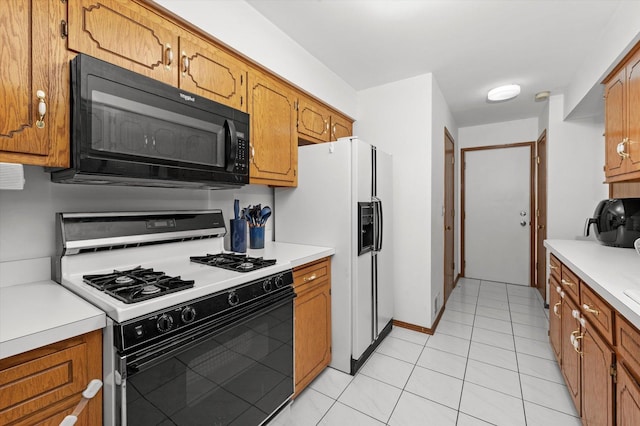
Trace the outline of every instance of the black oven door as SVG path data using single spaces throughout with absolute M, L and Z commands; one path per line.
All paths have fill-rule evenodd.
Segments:
M 116 389 L 116 409 L 120 416 L 119 424 L 134 426 L 157 425 L 260 425 L 290 400 L 293 393 L 293 295 L 293 290 L 276 302 L 267 300 L 249 314 L 233 315 L 204 330 L 180 337 L 162 347 L 142 350 L 132 354 L 116 356 L 116 375 L 120 382 Z
M 248 184 L 249 118 L 248 114 L 86 55 L 80 54 L 72 62 L 72 159 L 72 168 L 81 174 L 113 180 L 150 180 L 172 182 L 196 182 L 210 184 Z

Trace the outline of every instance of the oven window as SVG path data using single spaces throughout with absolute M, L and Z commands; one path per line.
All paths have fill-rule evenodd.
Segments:
M 126 393 L 127 425 L 259 425 L 279 407 L 291 397 L 293 390 L 293 303 L 289 303 L 231 328 L 177 354 L 144 371 L 129 375 Z
M 91 76 L 87 79 L 90 86 L 90 109 L 91 149 L 104 155 L 109 154 L 153 158 L 166 162 L 179 162 L 220 167 L 225 166 L 225 130 L 220 119 L 209 115 L 204 116 L 202 111 L 176 101 L 170 101 L 130 87 L 120 86 L 106 80 Z

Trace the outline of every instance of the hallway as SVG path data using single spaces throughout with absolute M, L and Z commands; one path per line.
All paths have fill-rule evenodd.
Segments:
M 581 425 L 548 342 L 548 310 L 544 309 L 539 293 L 534 288 L 461 278 L 449 299 L 443 316 L 433 336 L 395 327 L 355 377 L 328 368 L 292 404 L 292 425 L 378 425 L 405 426 L 428 425 L 487 425 L 568 426 Z

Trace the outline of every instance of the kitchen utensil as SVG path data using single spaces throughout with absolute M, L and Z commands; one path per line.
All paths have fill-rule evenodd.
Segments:
M 266 206 L 261 210 L 260 215 L 260 224 L 263 225 L 265 224 L 267 220 L 270 216 L 272 212 L 270 207 Z
M 234 219 L 239 219 L 239 201 L 240 200 L 236 199 L 234 201 Z

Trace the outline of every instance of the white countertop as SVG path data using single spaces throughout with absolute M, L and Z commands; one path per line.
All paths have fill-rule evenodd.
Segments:
M 323 258 L 335 254 L 335 249 L 326 247 L 303 245 L 289 243 L 265 241 L 265 248 L 260 250 L 252 249 L 247 249 L 247 255 L 255 257 L 263 256 L 266 259 L 278 258 L 278 262 L 287 262 L 294 268 Z
M 608 247 L 592 241 L 564 240 L 546 240 L 544 244 L 552 253 L 576 274 L 597 293 L 636 327 L 640 329 L 640 257 L 634 249 Z M 633 298 L 624 293 L 638 294 Z
M 40 282 L 18 284 L 0 288 L 0 359 L 8 357 L 92 331 L 104 328 L 106 324 L 106 317 L 104 312 L 85 301 L 54 281 L 38 281 Z

